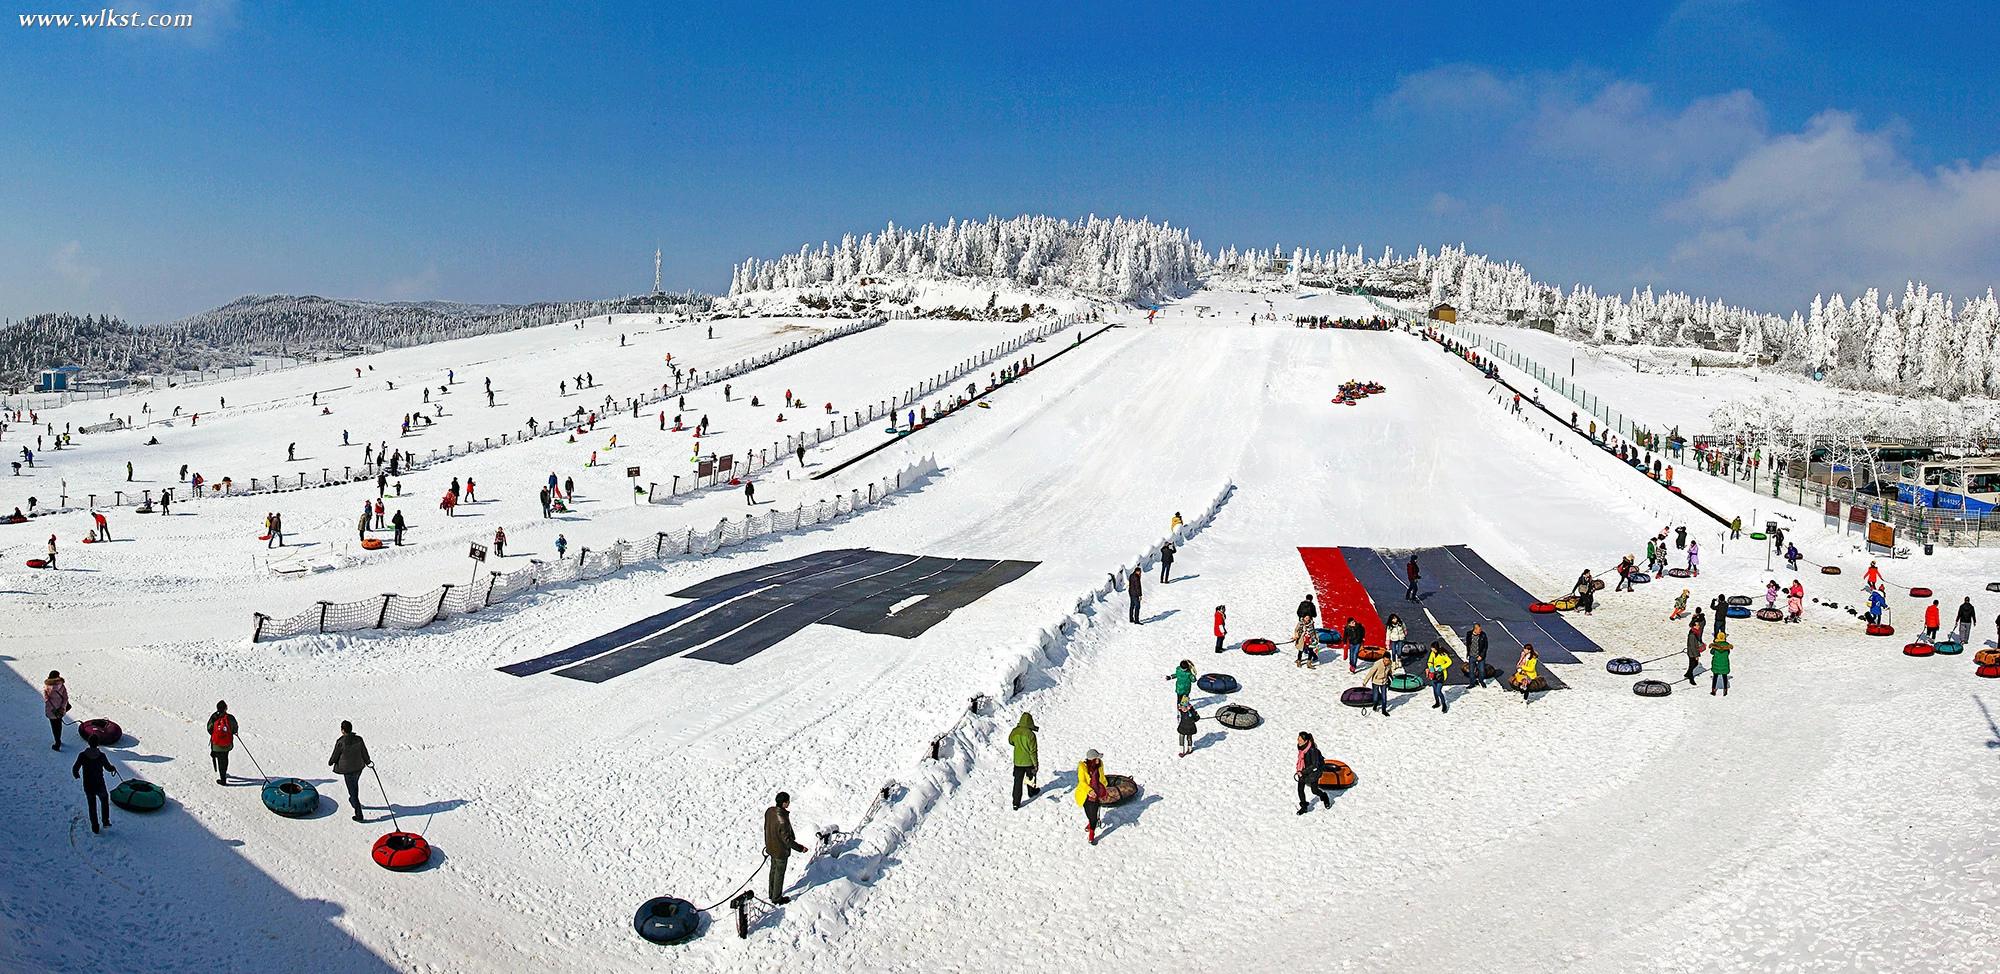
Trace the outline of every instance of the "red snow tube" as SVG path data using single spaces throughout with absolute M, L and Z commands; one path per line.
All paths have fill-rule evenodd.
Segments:
M 80 539 L 80 543 L 85 544 L 91 544 L 97 541 L 96 537 L 88 535 Z
M 1909 589 L 1909 596 L 1913 598 L 1929 598 L 1933 596 L 1933 589 L 1926 587 L 1913 587 Z
M 2000 678 L 2000 664 L 1989 664 L 1978 666 L 1975 671 L 1977 676 L 1985 678 Z
M 1319 776 L 1318 783 L 1322 788 L 1334 790 L 1344 790 L 1353 786 L 1357 780 L 1356 776 L 1349 765 L 1342 761 L 1327 759 Z
M 371 538 L 360 541 L 360 547 L 366 550 L 377 550 L 383 548 L 383 542 L 378 539 Z
M 400 831 L 393 831 L 378 838 L 372 847 L 372 857 L 379 866 L 396 871 L 413 870 L 427 863 L 431 855 L 430 846 L 424 837 L 415 833 Z
M 47 563 L 44 559 L 30 559 L 25 562 L 25 567 L 37 569 L 45 568 Z
M 1535 602 L 1530 604 L 1528 608 L 1531 613 L 1542 614 L 1546 614 L 1553 613 L 1557 611 L 1555 606 L 1547 602 Z
M 114 744 L 123 738 L 123 732 L 119 725 L 110 719 L 96 718 L 81 722 L 78 726 L 79 736 L 88 743 L 101 746 Z
M 1681 488 L 1677 486 L 1672 485 L 1668 485 L 1668 489 L 1674 493 L 1678 494 L 1682 493 Z
M 1907 644 L 1903 649 L 1903 654 L 1912 657 L 1929 657 L 1935 654 L 1935 647 L 1927 643 L 1918 642 Z
M 1379 661 L 1388 655 L 1388 651 L 1385 647 L 1375 646 L 1364 646 L 1356 651 L 1357 660 L 1367 662 Z
M 1867 625 L 1866 630 L 1866 634 L 1872 636 L 1886 636 L 1893 635 L 1894 631 L 1893 627 L 1887 624 L 1877 623 L 1872 623 Z
M 1278 645 L 1271 639 L 1255 638 L 1244 641 L 1242 648 L 1245 653 L 1251 655 L 1267 655 L 1275 653 Z

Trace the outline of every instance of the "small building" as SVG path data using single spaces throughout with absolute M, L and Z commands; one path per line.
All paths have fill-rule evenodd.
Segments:
M 81 368 L 73 365 L 41 370 L 35 392 L 58 392 L 69 391 L 73 382 L 80 378 Z
M 1433 320 L 1456 323 L 1457 319 L 1457 310 L 1448 303 L 1440 303 L 1433 306 L 1427 313 L 1427 317 Z

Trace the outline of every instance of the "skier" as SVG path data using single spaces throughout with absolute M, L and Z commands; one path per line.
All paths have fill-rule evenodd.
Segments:
M 72 709 L 65 679 L 57 671 L 51 670 L 44 683 L 42 691 L 45 717 L 48 719 L 53 739 L 52 750 L 60 751 L 62 746 L 62 728 L 64 716 Z
M 1704 644 L 1703 631 L 1703 621 L 1700 611 L 1698 610 L 1689 628 L 1685 648 L 1687 663 L 1685 677 L 1690 685 L 1694 684 L 1695 673 Z
M 1420 569 L 1415 555 L 1411 554 L 1407 562 L 1405 568 L 1407 580 L 1406 600 L 1415 601 L 1418 597 L 1418 582 L 1420 578 Z
M 1466 663 L 1470 685 L 1485 686 L 1486 682 L 1488 647 L 1488 638 L 1481 624 L 1475 623 L 1468 631 L 1464 640 L 1468 656 Z
M 1371 689 L 1373 700 L 1369 709 L 1386 716 L 1390 713 L 1387 706 L 1388 698 L 1388 685 L 1394 663 L 1395 656 L 1393 650 L 1374 662 L 1364 681 Z
M 1192 752 L 1194 736 L 1197 730 L 1200 716 L 1190 703 L 1184 700 L 1178 706 L 1177 733 L 1180 750 L 1177 756 L 1185 757 Z
M 1163 585 L 1169 582 L 1172 563 L 1175 557 L 1177 550 L 1171 541 L 1163 542 L 1160 550 L 1161 568 L 1160 580 Z
M 1925 609 L 1924 618 L 1924 629 L 1921 638 L 1923 642 L 1934 642 L 1941 623 L 1939 600 L 1933 599 Z
M 1218 605 L 1215 610 L 1213 628 L 1216 642 L 1214 651 L 1218 654 L 1224 652 L 1226 633 L 1226 610 L 1224 605 Z
M 1189 698 L 1195 678 L 1191 661 L 1183 659 L 1172 673 L 1165 678 L 1174 682 L 1177 703 L 1185 703 Z
M 1009 733 L 1009 740 L 1013 754 L 1012 807 L 1017 811 L 1022 805 L 1022 790 L 1025 782 L 1031 799 L 1039 796 L 1039 789 L 1035 782 L 1038 774 L 1038 727 L 1034 724 L 1031 714 L 1024 712 L 1014 730 Z
M 373 764 L 362 736 L 354 733 L 351 721 L 343 720 L 340 724 L 341 735 L 336 740 L 328 763 L 330 768 L 342 776 L 353 812 L 352 820 L 358 822 L 364 821 L 358 790 L 358 784 L 361 772 Z
M 1444 695 L 1444 687 L 1451 662 L 1451 658 L 1441 641 L 1434 640 L 1430 646 L 1430 652 L 1426 662 L 1425 675 L 1433 691 L 1434 700 L 1433 709 L 1439 709 L 1448 714 L 1448 704 Z
M 1307 796 L 1308 791 L 1319 800 L 1323 808 L 1330 808 L 1330 798 L 1319 783 L 1319 779 L 1324 770 L 1324 760 L 1310 732 L 1300 731 L 1296 742 L 1297 754 L 1295 774 L 1299 804 L 1297 814 L 1304 815 L 1311 809 Z
M 72 765 L 72 776 L 82 779 L 91 828 L 93 834 L 100 833 L 100 815 L 103 827 L 110 826 L 108 792 L 104 777 L 105 771 L 117 771 L 96 744 L 90 742 Z
M 1956 620 L 1957 627 L 1954 639 L 1962 645 L 1969 642 L 1973 625 L 1976 620 L 1976 614 L 1969 597 L 1966 597 L 1957 611 Z
M 1134 624 L 1141 624 L 1141 608 L 1143 573 L 1136 565 L 1131 571 L 1127 579 L 1127 585 L 1129 601 L 1129 620 Z
M 208 719 L 205 726 L 209 737 L 211 760 L 217 772 L 216 784 L 227 784 L 229 777 L 228 771 L 229 757 L 239 726 L 237 719 L 229 713 L 226 701 L 218 700 L 214 713 Z
M 805 852 L 808 848 L 797 842 L 789 811 L 790 794 L 781 791 L 776 794 L 772 806 L 766 809 L 764 817 L 764 846 L 771 863 L 767 887 L 768 901 L 774 905 L 783 905 L 791 901 L 783 892 L 786 885 L 784 878 L 789 858 L 793 852 Z
M 1096 845 L 1101 804 L 1111 798 L 1100 752 L 1090 748 L 1078 766 L 1074 800 L 1083 808 L 1086 818 L 1086 834 L 1089 844 Z

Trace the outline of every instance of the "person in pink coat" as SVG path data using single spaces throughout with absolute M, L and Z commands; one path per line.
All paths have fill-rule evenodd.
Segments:
M 62 744 L 62 728 L 64 716 L 72 709 L 66 683 L 58 671 L 52 671 L 46 679 L 42 691 L 45 715 L 49 721 L 53 740 L 52 750 L 60 751 Z

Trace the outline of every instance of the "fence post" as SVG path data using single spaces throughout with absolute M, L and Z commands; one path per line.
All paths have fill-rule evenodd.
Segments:
M 326 632 L 325 628 L 327 611 L 331 603 L 327 601 L 323 600 L 318 603 L 320 607 L 320 614 L 318 624 L 318 631 L 322 633 Z
M 378 614 L 378 620 L 375 628 L 379 630 L 385 627 L 387 611 L 390 603 L 394 596 L 393 593 L 384 593 L 382 606 Z
M 448 598 L 450 589 L 455 586 L 449 583 L 442 585 L 442 591 L 430 622 L 434 622 L 438 619 L 442 617 L 445 603 Z
M 260 612 L 253 612 L 254 619 L 253 634 L 253 644 L 259 641 L 261 637 L 261 632 L 268 617 L 264 614 Z

